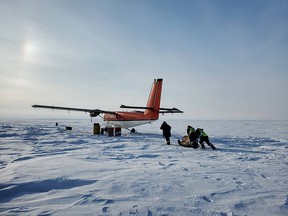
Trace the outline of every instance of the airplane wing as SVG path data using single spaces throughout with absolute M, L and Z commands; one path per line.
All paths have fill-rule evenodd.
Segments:
M 98 115 L 103 113 L 116 114 L 116 112 L 111 111 L 107 111 L 99 109 L 84 109 L 80 108 L 64 107 L 55 106 L 39 105 L 32 105 L 33 108 L 39 108 L 60 110 L 74 111 L 78 111 L 88 113 L 90 114 L 90 117 L 94 117 L 98 116 Z
M 177 108 L 160 108 L 159 113 L 165 114 L 168 113 L 185 113 Z M 124 108 L 139 109 L 154 109 L 151 107 L 147 107 L 135 106 L 131 106 L 121 105 L 120 108 Z

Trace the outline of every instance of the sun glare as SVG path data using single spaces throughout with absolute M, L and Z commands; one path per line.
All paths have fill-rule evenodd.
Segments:
M 38 59 L 38 55 L 37 54 L 39 50 L 37 46 L 36 46 L 34 42 L 33 44 L 31 41 L 24 41 L 22 45 L 22 60 L 24 60 L 26 62 L 32 62 L 30 61 L 34 62 Z
M 23 51 L 24 55 L 31 55 L 35 54 L 36 50 L 35 45 L 34 47 L 31 43 L 27 42 L 23 45 Z

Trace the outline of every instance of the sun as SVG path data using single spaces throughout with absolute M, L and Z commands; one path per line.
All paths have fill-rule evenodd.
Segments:
M 23 44 L 22 50 L 24 54 L 25 55 L 30 56 L 35 54 L 36 52 L 36 48 L 32 43 L 28 42 L 27 42 Z
M 34 62 L 38 59 L 39 49 L 35 43 L 30 41 L 24 41 L 22 44 L 21 48 L 21 52 L 22 60 L 26 62 L 29 61 L 29 62 L 33 61 Z

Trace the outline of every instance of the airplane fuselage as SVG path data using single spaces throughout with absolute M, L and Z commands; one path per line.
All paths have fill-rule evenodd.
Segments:
M 159 118 L 151 118 L 151 116 L 143 114 L 145 113 L 143 112 L 116 112 L 116 114 L 104 114 L 104 116 L 103 118 L 107 125 L 108 126 L 117 126 L 125 128 L 129 128 L 141 125 L 150 123 L 157 120 Z

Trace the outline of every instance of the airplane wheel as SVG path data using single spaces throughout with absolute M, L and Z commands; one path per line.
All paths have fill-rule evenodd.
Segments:
M 130 132 L 133 133 L 137 132 L 136 131 L 133 127 Z

